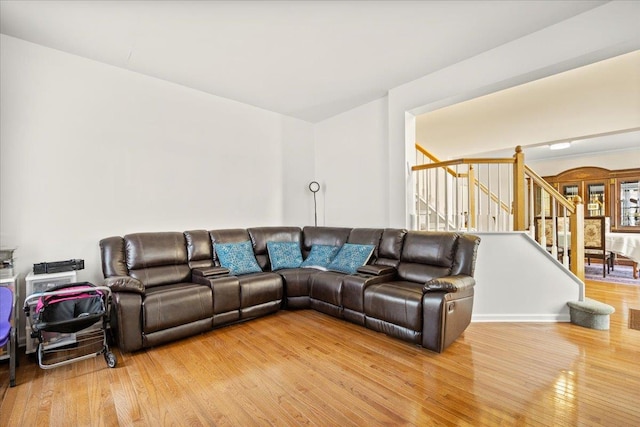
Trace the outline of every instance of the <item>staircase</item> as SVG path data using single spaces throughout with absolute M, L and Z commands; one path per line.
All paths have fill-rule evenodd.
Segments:
M 579 300 L 569 303 L 572 323 L 603 330 L 613 308 L 604 304 L 584 298 L 584 206 L 580 197 L 566 198 L 525 164 L 524 154 L 518 146 L 512 158 L 464 158 L 442 161 L 416 143 L 416 161 L 412 168 L 415 187 L 415 207 L 413 229 L 429 231 L 494 232 L 526 232 L 556 259 L 563 253 L 570 251 L 572 261 L 570 266 L 568 256 L 561 256 L 562 265 L 582 282 Z

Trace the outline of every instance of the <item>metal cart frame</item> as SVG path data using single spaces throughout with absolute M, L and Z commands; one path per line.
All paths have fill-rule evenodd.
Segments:
M 94 286 L 88 283 L 74 283 L 64 285 L 64 289 L 56 290 L 33 294 L 27 297 L 24 302 L 24 309 L 28 325 L 32 331 L 31 336 L 39 339 L 36 353 L 39 366 L 43 369 L 50 369 L 98 356 L 103 354 L 107 365 L 111 368 L 115 367 L 117 363 L 116 357 L 110 350 L 108 345 L 107 334 L 111 304 L 111 289 L 103 286 Z M 50 326 L 38 324 L 34 307 L 39 300 L 50 296 L 65 296 L 70 297 L 88 292 L 101 295 L 104 310 L 96 321 L 87 327 L 79 329 L 75 332 L 77 336 L 70 342 L 58 343 L 54 345 L 48 343 L 44 340 L 43 333 L 52 332 L 61 332 L 56 328 L 62 325 L 67 327 L 75 322 L 82 322 L 86 317 L 77 317 L 64 322 L 57 322 L 58 325 Z M 58 360 L 47 364 L 45 356 L 59 354 Z M 65 353 L 77 353 L 79 352 L 84 354 L 63 359 Z M 102 320 L 102 328 L 98 331 L 94 325 Z M 95 350 L 97 344 L 101 344 L 101 349 Z M 74 284 L 78 287 L 73 288 Z

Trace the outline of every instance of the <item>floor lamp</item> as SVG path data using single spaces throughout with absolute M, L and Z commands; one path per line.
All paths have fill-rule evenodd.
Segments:
M 317 208 L 316 193 L 319 191 L 320 187 L 319 183 L 315 181 L 312 181 L 309 185 L 309 190 L 313 193 L 314 203 L 314 214 L 315 226 L 317 226 Z

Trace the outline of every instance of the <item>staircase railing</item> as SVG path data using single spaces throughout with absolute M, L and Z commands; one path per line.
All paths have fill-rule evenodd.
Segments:
M 443 162 L 416 143 L 416 165 L 412 167 L 415 183 L 415 228 L 422 230 L 493 231 L 528 231 L 537 242 L 547 249 L 578 277 L 584 280 L 584 238 L 583 233 L 584 209 L 580 198 L 568 200 L 524 163 L 523 150 L 518 145 L 512 158 L 463 158 Z
M 490 159 L 459 159 L 443 162 L 420 146 L 416 145 L 418 157 L 417 162 L 424 159 L 429 161 L 418 164 L 412 168 L 415 174 L 416 192 L 416 228 L 426 230 L 464 230 L 468 229 L 488 231 L 503 231 L 512 229 L 511 222 L 511 210 L 512 200 L 504 197 L 511 193 L 511 180 L 504 181 L 503 178 L 511 175 L 511 169 L 514 162 L 514 158 Z

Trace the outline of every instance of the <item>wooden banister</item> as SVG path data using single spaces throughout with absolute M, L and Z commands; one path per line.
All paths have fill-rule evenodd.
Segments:
M 440 168 L 457 165 L 466 164 L 513 164 L 515 159 L 509 158 L 461 158 L 457 159 L 435 163 L 416 165 L 412 167 L 412 171 L 427 170 L 427 169 Z M 454 170 L 453 176 L 457 176 Z
M 575 213 L 575 207 L 574 203 L 567 199 L 561 194 L 552 186 L 529 167 L 525 164 L 525 171 L 526 175 L 532 179 L 534 183 L 546 191 L 550 196 L 564 207 L 571 213 Z
M 440 161 L 437 157 L 432 154 L 425 149 L 423 147 L 416 143 L 415 146 L 417 150 L 428 158 L 433 162 L 435 163 L 439 163 Z M 454 177 L 459 177 L 459 175 L 453 170 L 447 167 L 446 170 L 448 174 Z

